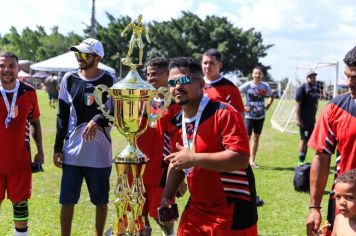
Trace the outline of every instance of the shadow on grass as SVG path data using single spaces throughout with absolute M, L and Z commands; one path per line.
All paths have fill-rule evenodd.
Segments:
M 295 168 L 297 167 L 279 167 L 271 166 L 267 166 L 263 165 L 265 166 L 260 165 L 260 169 L 259 167 L 257 170 L 269 170 L 284 171 L 295 171 Z M 335 167 L 330 167 L 329 170 L 329 174 L 334 174 Z M 252 170 L 255 170 L 257 169 L 255 168 Z
M 269 170 L 284 171 L 293 171 L 296 169 L 293 167 L 282 167 L 266 166 L 261 166 L 260 164 L 260 168 L 256 169 L 252 169 L 255 171 L 256 170 Z

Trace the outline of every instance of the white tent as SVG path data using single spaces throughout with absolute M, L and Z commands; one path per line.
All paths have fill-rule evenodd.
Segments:
M 33 70 L 52 72 L 65 72 L 74 70 L 78 69 L 78 63 L 72 51 L 71 51 L 64 54 L 48 59 L 38 63 L 33 64 L 29 67 Z M 102 63 L 99 63 L 99 68 L 103 70 L 109 71 L 111 73 L 115 74 L 115 70 L 112 68 Z
M 20 70 L 18 74 L 18 77 L 22 77 L 22 78 L 26 77 L 30 77 L 30 74 L 29 74 L 22 70 Z

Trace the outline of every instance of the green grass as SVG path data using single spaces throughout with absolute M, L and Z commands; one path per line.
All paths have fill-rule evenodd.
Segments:
M 274 105 L 268 113 L 262 135 L 256 161 L 262 168 L 254 170 L 258 195 L 266 202 L 263 207 L 258 208 L 259 218 L 258 226 L 260 235 L 305 235 L 305 223 L 308 212 L 309 194 L 294 192 L 292 181 L 295 167 L 298 161 L 297 150 L 299 139 L 298 135 L 283 134 L 271 128 L 269 120 L 278 100 L 275 100 Z M 55 129 L 56 111 L 48 107 L 47 94 L 43 91 L 38 91 L 41 113 L 41 118 L 45 158 L 44 172 L 33 174 L 33 191 L 29 206 L 30 210 L 29 231 L 31 235 L 60 235 L 60 228 L 59 215 L 60 205 L 58 201 L 60 189 L 61 170 L 54 166 L 52 160 Z M 95 208 L 90 202 L 86 187 L 84 184 L 80 201 L 76 208 L 73 223 L 72 236 L 92 235 L 94 223 L 94 216 Z M 13 235 L 12 207 L 10 201 L 4 200 L 0 212 L 0 235 Z M 106 228 L 109 228 L 116 217 L 114 206 L 112 202 L 115 197 L 113 193 L 116 180 L 116 174 L 113 168 L 111 179 L 111 189 L 109 210 Z M 126 143 L 125 139 L 116 130 L 112 131 L 114 156 L 118 153 Z M 182 199 L 178 200 L 180 214 L 187 200 L 187 195 Z M 327 199 L 327 195 L 323 196 L 323 220 L 325 220 Z M 158 227 L 152 219 L 153 235 L 161 235 Z M 308 153 L 307 161 L 310 161 L 313 152 L 311 149 Z M 330 173 L 329 184 L 326 190 L 330 189 L 332 175 Z M 32 148 L 33 153 L 36 148 Z

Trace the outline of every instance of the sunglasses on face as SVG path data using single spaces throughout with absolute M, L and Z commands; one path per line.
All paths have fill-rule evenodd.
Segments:
M 86 60 L 91 56 L 95 56 L 94 54 L 90 54 L 82 52 L 79 52 L 78 51 L 74 52 L 74 53 L 76 57 L 76 58 L 80 58 L 84 60 Z
M 188 76 L 183 76 L 176 79 L 169 79 L 168 82 L 168 86 L 171 87 L 175 87 L 177 83 L 181 85 L 185 85 L 190 83 L 192 82 L 192 78 Z

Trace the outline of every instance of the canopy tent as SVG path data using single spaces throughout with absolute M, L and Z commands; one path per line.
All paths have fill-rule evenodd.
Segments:
M 48 59 L 38 63 L 33 64 L 29 67 L 33 70 L 52 72 L 65 72 L 74 70 L 78 69 L 78 63 L 75 57 L 73 51 L 72 53 L 71 51 L 64 54 Z M 115 74 L 115 70 L 112 68 L 102 63 L 99 63 L 98 67 L 103 70 L 109 71 L 111 73 Z
M 46 72 L 42 71 L 39 71 L 35 73 L 32 75 L 32 77 L 37 78 L 46 78 L 50 75 Z
M 18 78 L 19 77 L 23 78 L 30 77 L 30 74 L 29 74 L 22 70 L 20 70 L 18 74 Z
M 30 71 L 30 65 L 34 63 L 33 62 L 29 60 L 19 60 L 20 69 L 27 73 Z

